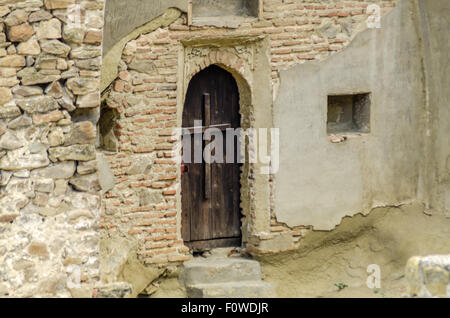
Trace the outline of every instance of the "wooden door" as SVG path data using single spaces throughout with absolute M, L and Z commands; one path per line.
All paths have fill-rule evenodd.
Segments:
M 241 245 L 240 214 L 240 166 L 237 162 L 238 141 L 235 137 L 235 152 L 234 164 L 226 161 L 226 128 L 238 128 L 240 124 L 238 87 L 232 75 L 218 66 L 210 66 L 193 77 L 189 85 L 183 113 L 183 131 L 190 134 L 184 134 L 182 138 L 189 138 L 191 147 L 191 163 L 183 163 L 182 174 L 182 235 L 186 245 L 199 250 L 206 248 L 237 246 Z M 224 163 L 205 163 L 202 157 L 201 163 L 194 163 L 195 147 L 199 147 L 203 150 L 210 141 L 204 141 L 201 134 L 194 134 L 194 132 L 202 132 L 210 126 L 222 130 Z M 194 130 L 194 121 L 202 121 L 202 128 Z

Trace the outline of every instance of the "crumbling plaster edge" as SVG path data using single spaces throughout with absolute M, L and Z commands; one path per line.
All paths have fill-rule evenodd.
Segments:
M 353 214 L 344 216 L 336 226 L 331 229 L 315 229 L 310 225 L 306 225 L 290 227 L 285 223 L 278 221 L 281 224 L 290 230 L 300 229 L 302 232 L 300 239 L 289 247 L 273 250 L 261 249 L 258 245 L 250 244 L 244 248 L 244 252 L 258 259 L 258 257 L 268 256 L 277 254 L 293 252 L 301 250 L 306 247 L 302 245 L 302 241 L 304 241 L 308 235 L 315 233 L 327 233 L 331 235 L 333 233 L 342 225 L 345 220 L 350 220 L 357 217 L 367 218 L 380 209 L 401 209 L 405 207 L 418 205 L 423 207 L 422 213 L 430 217 L 432 216 L 426 208 L 425 203 L 414 200 L 411 200 L 396 204 L 377 205 L 365 211 L 360 211 Z M 282 235 L 292 236 L 292 234 L 287 231 L 281 233 L 270 239 L 261 239 L 260 237 L 266 236 L 271 233 L 263 232 L 256 233 L 255 239 L 260 242 L 273 240 Z
M 118 72 L 118 65 L 121 59 L 123 50 L 126 44 L 131 41 L 136 39 L 141 35 L 150 33 L 161 27 L 165 27 L 173 23 L 181 16 L 182 12 L 175 8 L 169 8 L 165 13 L 142 26 L 137 28 L 119 41 L 107 52 L 103 58 L 101 73 L 100 91 L 102 92 L 117 78 Z

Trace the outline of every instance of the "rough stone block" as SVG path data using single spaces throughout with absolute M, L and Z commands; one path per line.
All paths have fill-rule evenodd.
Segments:
M 23 97 L 28 97 L 42 95 L 43 91 L 39 86 L 17 86 L 12 89 L 13 94 L 22 96 Z
M 27 21 L 29 14 L 30 13 L 25 10 L 13 10 L 4 20 L 4 22 L 8 27 L 15 26 L 25 23 Z
M 50 10 L 59 9 L 66 9 L 75 4 L 75 0 L 44 0 L 45 7 Z
M 31 23 L 37 22 L 45 20 L 48 20 L 52 18 L 52 14 L 47 11 L 43 10 L 39 10 L 39 11 L 32 12 L 28 18 L 28 21 Z
M 41 21 L 37 32 L 37 36 L 39 40 L 46 39 L 57 39 L 61 38 L 62 26 L 61 22 L 57 19 L 56 18 L 46 21 Z
M 54 98 L 50 96 L 40 96 L 34 97 L 24 99 L 20 99 L 16 101 L 18 106 L 26 112 L 30 114 L 37 113 L 35 112 L 43 113 L 55 110 L 59 108 L 58 104 Z
M 27 250 L 30 255 L 43 257 L 48 259 L 49 255 L 48 249 L 46 244 L 42 242 L 32 242 L 28 247 L 28 249 Z
M 146 188 L 141 188 L 143 189 L 138 190 L 138 194 L 139 202 L 140 206 L 147 206 L 155 204 L 159 204 L 164 201 L 164 197 L 161 192 L 162 191 L 157 191 Z
M 12 11 L 7 7 L 9 6 L 0 6 L 0 17 L 4 17 L 5 16 Z
M 195 260 L 189 261 L 184 263 L 184 267 L 180 278 L 186 286 L 202 284 L 223 283 L 234 281 L 238 282 L 247 281 L 257 281 L 261 280 L 261 270 L 260 265 L 257 261 L 240 258 L 232 258 L 218 257 L 216 258 Z
M 10 156 L 12 157 L 7 156 L 3 157 L 0 161 L 0 169 L 4 170 L 13 171 L 21 170 L 26 169 L 36 169 L 48 166 L 50 162 L 46 153 L 38 153 L 36 154 L 25 155 L 17 156 Z
M 18 107 L 14 105 L 7 105 L 9 106 L 4 105 L 0 107 L 0 119 L 13 118 L 17 117 L 21 115 L 21 111 L 20 111 L 19 107 Z
M 84 192 L 95 192 L 100 190 L 100 186 L 99 179 L 97 174 L 92 174 L 90 175 L 77 176 L 70 178 L 69 182 L 76 190 Z
M 64 118 L 64 116 L 62 112 L 58 110 L 56 110 L 46 114 L 34 114 L 32 118 L 33 118 L 33 123 L 36 125 L 40 125 L 45 124 L 51 122 L 56 122 Z
M 85 28 L 73 27 L 66 25 L 65 25 L 63 29 L 63 33 L 62 35 L 64 40 L 68 43 L 73 43 L 78 44 L 82 43 L 85 36 Z
M 16 134 L 10 131 L 8 131 L 0 137 L 0 148 L 3 149 L 8 150 L 12 150 L 20 148 L 24 146 L 23 142 L 16 136 Z
M 429 255 L 431 256 L 419 257 L 413 257 L 408 260 L 405 272 L 408 285 L 408 294 L 412 296 L 423 297 L 450 297 L 450 255 Z
M 77 97 L 77 107 L 82 108 L 91 108 L 100 106 L 100 100 L 101 100 L 100 96 L 100 92 L 94 92 L 87 95 Z
M 77 173 L 80 175 L 85 175 L 93 173 L 97 171 L 97 160 L 93 160 L 93 161 L 84 162 L 80 162 L 77 167 Z
M 65 161 L 67 162 L 58 163 L 42 169 L 39 169 L 32 171 L 32 176 L 39 177 L 55 179 L 67 179 L 71 178 L 74 174 L 75 173 L 76 165 L 74 161 Z
M 39 179 L 35 180 L 34 185 L 34 187 L 35 191 L 47 193 L 52 193 L 54 189 L 54 181 L 53 179 L 49 179 L 43 178 L 44 179 Z
M 9 77 L 16 76 L 17 72 L 18 71 L 14 68 L 0 68 L 0 77 Z
M 156 68 L 155 64 L 153 62 L 149 61 L 135 61 L 133 60 L 128 66 L 129 69 L 132 70 L 142 73 L 152 74 L 155 72 Z
M 97 46 L 94 46 L 86 45 L 73 49 L 70 54 L 70 58 L 75 59 L 88 59 L 95 58 L 99 56 L 101 56 L 102 52 L 101 47 Z
M 70 132 L 65 136 L 65 141 L 64 146 L 68 146 L 76 144 L 95 144 L 97 135 L 96 134 L 96 127 L 89 121 L 79 122 L 74 124 L 71 128 Z
M 72 78 L 68 80 L 66 84 L 69 89 L 76 95 L 86 95 L 97 91 L 99 87 L 99 83 L 98 79 L 93 78 L 79 77 L 77 78 Z
M 50 54 L 55 55 L 61 57 L 67 57 L 71 49 L 71 47 L 63 43 L 58 40 L 50 40 L 46 41 L 41 41 L 41 47 L 44 52 Z
M 114 188 L 115 184 L 115 177 L 113 172 L 105 156 L 101 153 L 97 154 L 97 164 L 100 183 L 101 189 L 102 189 L 102 193 L 105 193 Z
M 21 116 L 15 119 L 14 119 L 8 123 L 8 128 L 13 129 L 17 129 L 31 126 L 32 124 L 32 118 L 25 114 Z
M 90 161 L 96 159 L 96 153 L 94 145 L 71 145 L 73 146 L 50 148 L 49 151 L 50 157 L 52 161 L 69 161 L 73 160 L 80 161 Z
M 113 283 L 99 287 L 97 293 L 97 298 L 124 298 L 132 293 L 132 285 L 126 282 L 119 282 L 117 283 Z
M 93 44 L 100 44 L 102 40 L 102 31 L 100 30 L 88 30 L 86 33 L 84 40 L 84 43 Z
M 35 33 L 35 32 L 32 26 L 27 23 L 26 23 L 8 28 L 8 33 L 7 31 L 8 39 L 12 42 L 24 42 L 29 40 Z
M 12 95 L 11 89 L 2 87 L 0 87 L 0 106 L 5 104 L 12 100 L 13 96 Z
M 215 284 L 205 284 L 186 287 L 189 298 L 267 298 L 274 297 L 275 293 L 273 287 L 267 283 L 259 281 L 250 282 L 234 282 Z
M 26 62 L 25 57 L 18 55 L 9 55 L 2 58 L 0 58 L 0 67 L 7 67 L 20 68 L 25 66 L 26 64 Z
M 22 75 L 24 76 L 18 76 L 23 78 L 22 79 L 22 85 L 24 85 L 28 86 L 41 84 L 50 83 L 59 80 L 61 77 L 61 75 L 53 74 L 48 75 L 43 72 L 39 72 L 35 69 L 33 69 L 33 71 Z
M 38 56 L 41 52 L 41 48 L 39 44 L 36 40 L 32 39 L 29 40 L 18 45 L 17 50 L 19 55 L 34 56 Z

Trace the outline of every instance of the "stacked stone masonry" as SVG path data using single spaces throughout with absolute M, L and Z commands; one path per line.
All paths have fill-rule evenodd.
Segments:
M 264 0 L 258 13 L 250 16 L 191 19 L 185 13 L 173 8 L 131 33 L 122 42 L 116 43 L 119 47 L 139 32 L 147 30 L 126 44 L 118 66 L 118 75 L 101 96 L 100 87 L 106 78 L 101 75 L 102 55 L 105 0 L 0 0 L 0 297 L 122 297 L 139 293 L 145 286 L 130 285 L 124 274 L 124 264 L 129 262 L 135 272 L 157 269 L 156 273 L 176 273 L 179 264 L 192 258 L 181 237 L 180 165 L 177 161 L 179 141 L 176 130 L 181 124 L 183 104 L 189 80 L 200 71 L 215 63 L 231 73 L 238 84 L 243 128 L 256 127 L 272 127 L 274 120 L 272 104 L 279 95 L 281 73 L 299 64 L 325 60 L 348 47 L 356 36 L 367 28 L 368 6 L 374 4 L 380 7 L 382 17 L 395 7 L 410 11 L 411 7 L 398 0 Z M 277 220 L 274 192 L 276 181 L 274 175 L 260 175 L 256 164 L 244 164 L 242 170 L 241 183 L 242 233 L 246 251 L 255 254 L 268 254 L 297 249 L 311 228 L 303 226 L 291 228 Z M 449 296 L 448 256 L 410 259 L 406 274 L 412 296 Z M 424 85 L 432 87 L 439 78 L 429 65 L 435 58 L 423 57 Z M 439 112 L 437 94 L 429 93 L 427 116 L 445 118 L 445 112 Z M 441 51 L 427 42 L 426 30 L 420 30 L 421 23 L 428 23 L 426 19 L 417 23 L 425 51 Z M 424 19 L 425 13 L 419 11 L 419 18 L 409 11 L 411 19 Z M 143 274 L 143 285 L 153 280 Z M 432 121 L 427 124 L 435 141 Z M 420 9 L 427 1 L 413 2 Z M 134 263 L 136 254 L 141 264 Z
M 96 169 L 97 120 L 99 115 L 100 97 L 99 87 L 102 47 L 104 0 L 0 0 L 0 252 L 0 297 L 71 296 L 70 287 L 91 290 L 99 282 L 99 243 L 98 224 L 100 216 L 100 185 Z M 79 10 L 81 19 L 76 20 L 74 10 Z
M 176 158 L 177 139 L 173 129 L 179 126 L 184 91 L 180 84 L 185 82 L 187 78 L 179 78 L 185 74 L 189 78 L 209 65 L 217 63 L 230 71 L 243 75 L 246 50 L 244 45 L 230 45 L 224 40 L 221 48 L 211 48 L 199 59 L 185 60 L 190 42 L 251 37 L 268 39 L 269 43 L 272 88 L 274 97 L 276 95 L 280 71 L 297 64 L 315 60 L 322 60 L 346 47 L 359 32 L 366 28 L 367 6 L 374 3 L 380 5 L 382 16 L 392 9 L 398 1 L 323 1 L 265 0 L 263 4 L 262 17 L 243 21 L 238 28 L 227 28 L 187 25 L 187 16 L 183 14 L 170 25 L 140 36 L 126 45 L 119 66 L 119 76 L 111 85 L 111 91 L 106 94 L 104 113 L 113 111 L 116 117 L 113 137 L 108 136 L 108 150 L 105 154 L 116 177 L 116 186 L 104 196 L 101 226 L 110 236 L 119 235 L 132 236 L 139 240 L 139 257 L 147 264 L 156 264 L 163 266 L 189 259 L 188 249 L 182 243 L 180 231 L 180 176 Z M 271 202 L 271 218 L 268 232 L 251 232 L 245 243 L 248 251 L 256 253 L 272 253 L 296 248 L 308 228 L 290 228 L 276 221 Z M 245 177 L 249 187 L 244 190 L 254 195 L 254 173 L 251 168 Z M 251 114 L 244 117 L 243 128 L 252 124 Z M 256 212 L 250 208 L 244 218 L 252 218 Z M 253 87 L 254 83 L 247 77 L 248 86 Z M 269 180 L 272 201 L 272 176 Z

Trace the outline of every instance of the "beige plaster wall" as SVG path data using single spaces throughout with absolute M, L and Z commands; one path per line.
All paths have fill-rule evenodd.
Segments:
M 281 144 L 280 169 L 275 178 L 275 213 L 278 221 L 292 227 L 302 225 L 311 226 L 316 230 L 331 230 L 340 223 L 343 217 L 361 213 L 369 213 L 374 207 L 395 206 L 417 200 L 424 133 L 423 113 L 425 100 L 420 40 L 415 28 L 414 2 L 405 0 L 400 2 L 396 8 L 382 19 L 380 29 L 369 29 L 357 35 L 351 44 L 344 50 L 321 62 L 314 62 L 294 67 L 281 73 L 279 93 L 274 105 L 275 126 L 280 127 Z M 326 131 L 327 115 L 327 96 L 352 94 L 371 92 L 371 132 L 366 134 L 349 135 L 346 141 L 339 143 L 331 143 Z

